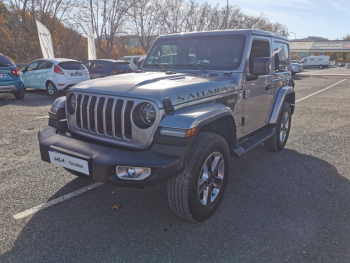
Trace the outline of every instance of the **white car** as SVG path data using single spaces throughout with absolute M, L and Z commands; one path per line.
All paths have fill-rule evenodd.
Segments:
M 26 88 L 46 89 L 50 95 L 58 96 L 60 90 L 66 90 L 76 84 L 86 80 L 90 79 L 89 73 L 85 66 L 79 61 L 70 59 L 62 58 L 54 58 L 50 59 L 42 59 L 36 60 L 30 63 L 19 72 Z
M 293 75 L 302 71 L 301 68 L 301 66 L 297 63 L 291 63 L 292 72 L 292 76 Z
M 128 62 L 131 67 L 135 70 L 139 69 L 138 68 L 137 63 L 140 58 L 144 58 L 146 56 L 144 55 L 139 55 L 137 56 L 125 56 L 120 59 L 123 61 L 124 61 Z

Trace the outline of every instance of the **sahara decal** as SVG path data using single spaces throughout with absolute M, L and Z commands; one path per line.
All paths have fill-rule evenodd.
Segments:
M 198 98 L 201 98 L 210 96 L 221 93 L 229 92 L 234 90 L 234 86 L 228 86 L 230 87 L 226 87 L 220 88 L 210 89 L 206 91 L 202 91 L 194 93 L 191 93 L 186 96 L 181 95 L 179 96 L 178 97 L 179 102 L 182 102 Z

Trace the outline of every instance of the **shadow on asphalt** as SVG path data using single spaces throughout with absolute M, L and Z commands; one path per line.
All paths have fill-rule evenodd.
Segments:
M 21 100 L 17 100 L 12 93 L 0 93 L 0 107 L 3 106 L 11 104 L 12 105 L 16 105 L 34 107 L 38 107 L 52 104 L 54 100 L 60 96 L 65 96 L 65 92 L 61 91 L 59 96 L 50 96 L 47 92 L 46 90 L 28 89 L 26 91 L 25 97 Z
M 223 203 L 215 215 L 204 223 L 196 224 L 185 221 L 175 216 L 168 206 L 166 192 L 166 183 L 142 190 L 131 188 L 117 188 L 105 185 L 74 198 L 39 212 L 34 215 L 20 233 L 11 251 L 0 257 L 0 262 L 132 262 L 191 262 L 210 261 L 219 262 L 349 262 L 350 248 L 350 182 L 339 174 L 335 167 L 323 160 L 286 149 L 279 153 L 270 153 L 262 145 L 242 159 L 231 159 L 231 177 Z M 70 184 L 86 184 L 83 178 L 78 178 Z M 121 204 L 121 209 L 110 209 L 114 204 Z M 64 192 L 58 191 L 55 196 L 66 194 L 66 188 Z

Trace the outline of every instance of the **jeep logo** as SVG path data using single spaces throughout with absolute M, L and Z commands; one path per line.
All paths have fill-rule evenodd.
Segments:
M 65 160 L 57 157 L 54 157 L 54 160 L 59 162 L 63 162 L 64 164 Z

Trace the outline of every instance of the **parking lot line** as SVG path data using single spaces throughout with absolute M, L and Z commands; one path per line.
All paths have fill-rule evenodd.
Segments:
M 309 95 L 296 101 L 295 103 L 299 102 L 308 98 L 317 94 L 333 87 L 341 83 L 347 79 L 344 79 L 328 87 L 316 92 Z
M 24 211 L 14 215 L 13 217 L 16 219 L 20 219 L 26 217 L 35 213 L 41 210 L 49 207 L 56 204 L 64 201 L 81 194 L 85 192 L 93 189 L 103 184 L 99 182 L 95 183 L 87 186 L 75 191 L 57 198 L 45 203 L 36 206 Z
M 93 189 L 102 185 L 102 183 L 98 182 L 95 183 L 87 186 L 70 193 L 57 198 L 45 203 L 43 203 L 34 207 L 14 215 L 13 217 L 16 219 L 21 219 L 25 217 L 29 216 L 39 211 L 64 201 L 88 191 Z M 308 98 L 317 94 L 333 87 L 341 83 L 347 79 L 344 79 L 328 87 L 316 92 L 311 94 L 296 101 L 296 103 Z

